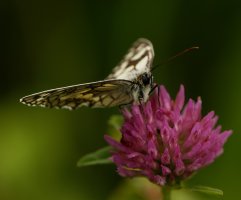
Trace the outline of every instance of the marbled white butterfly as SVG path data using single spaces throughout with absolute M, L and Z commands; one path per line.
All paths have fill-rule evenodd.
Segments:
M 75 85 L 53 89 L 44 91 L 26 96 L 20 99 L 20 102 L 29 106 L 37 106 L 53 108 L 64 108 L 72 110 L 82 106 L 95 107 L 101 107 L 101 108 L 125 105 L 133 103 L 143 103 L 147 101 L 154 86 L 153 83 L 153 77 L 151 72 L 153 57 L 154 59 L 154 52 L 152 44 L 149 40 L 140 38 L 133 44 L 121 62 L 114 68 L 112 72 L 105 80 Z

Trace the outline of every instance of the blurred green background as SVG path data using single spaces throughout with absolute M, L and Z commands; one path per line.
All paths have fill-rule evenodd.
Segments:
M 173 96 L 182 82 L 185 86 L 187 97 L 196 99 L 200 95 L 203 100 L 203 114 L 214 109 L 220 118 L 219 123 L 226 129 L 233 129 L 234 133 L 225 146 L 225 153 L 212 165 L 200 171 L 192 180 L 191 184 L 206 185 L 219 188 L 224 191 L 224 199 L 229 200 L 241 198 L 240 182 L 241 178 L 241 133 L 241 124 L 240 120 L 241 106 L 241 6 L 238 0 L 174 1 L 125 1 L 55 0 L 16 1 L 12 0 L 3 0 L 0 2 L 1 26 L 0 37 L 2 50 L 0 63 L 1 67 L 0 80 L 1 95 L 0 104 L 0 200 L 54 200 L 94 200 L 117 199 L 119 188 L 123 186 L 123 179 L 118 176 L 113 165 L 84 168 L 77 168 L 76 163 L 79 157 L 106 145 L 102 135 L 107 134 L 107 121 L 110 115 L 118 113 L 118 109 L 92 109 L 84 108 L 74 111 L 34 108 L 24 106 L 18 102 L 19 98 L 25 95 L 46 89 L 99 80 L 103 79 L 120 60 L 131 44 L 139 37 L 145 37 L 151 40 L 154 46 L 156 55 L 154 64 L 160 63 L 181 50 L 196 45 L 200 46 L 200 50 L 187 54 L 156 70 L 154 74 L 156 82 L 164 84 Z

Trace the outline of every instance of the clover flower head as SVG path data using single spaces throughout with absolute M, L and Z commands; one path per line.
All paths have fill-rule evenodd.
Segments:
M 120 175 L 126 177 L 145 176 L 151 181 L 159 185 L 174 185 L 187 178 L 195 172 L 213 162 L 223 151 L 223 145 L 232 132 L 229 130 L 221 132 L 221 126 L 215 126 L 218 118 L 213 111 L 209 112 L 206 116 L 202 117 L 201 113 L 202 103 L 200 97 L 196 101 L 189 99 L 188 103 L 184 105 L 185 98 L 184 87 L 181 85 L 175 100 L 172 100 L 164 86 L 159 86 L 155 91 L 153 96 L 148 100 L 146 104 L 140 105 L 132 105 L 130 109 L 122 109 L 124 120 L 121 130 L 121 140 L 117 141 L 106 135 L 105 139 L 115 149 L 112 153 L 112 160 L 117 166 L 117 170 Z

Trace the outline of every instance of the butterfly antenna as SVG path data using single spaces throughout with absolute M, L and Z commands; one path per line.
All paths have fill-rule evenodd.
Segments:
M 162 62 L 159 64 L 154 66 L 151 71 L 153 71 L 158 67 L 162 65 L 164 65 L 168 63 L 178 57 L 190 51 L 194 50 L 198 50 L 200 48 L 197 46 L 193 46 L 195 47 L 191 47 L 184 50 L 171 57 L 167 60 L 163 62 Z

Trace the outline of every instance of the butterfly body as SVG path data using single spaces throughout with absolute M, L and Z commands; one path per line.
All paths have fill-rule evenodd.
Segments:
M 154 56 L 154 51 L 151 42 L 146 39 L 141 38 L 134 43 L 122 61 L 114 68 L 112 72 L 105 80 L 83 84 L 81 84 L 48 90 L 26 96 L 20 99 L 20 102 L 30 106 L 35 106 L 60 108 L 64 108 L 72 110 L 82 106 L 95 107 L 109 107 L 125 105 L 133 103 L 143 103 L 147 101 L 153 86 L 153 77 L 151 71 L 152 63 Z

